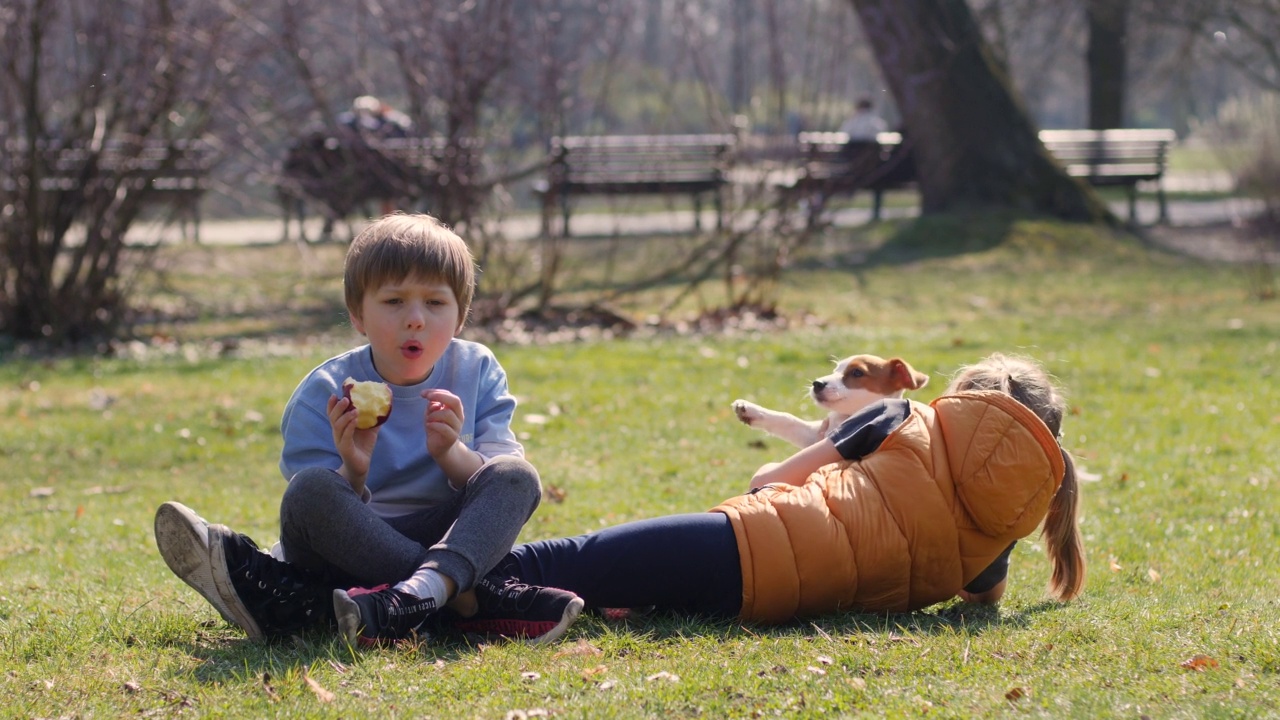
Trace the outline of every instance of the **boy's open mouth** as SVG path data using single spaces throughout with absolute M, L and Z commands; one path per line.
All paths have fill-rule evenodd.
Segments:
M 415 358 L 421 355 L 423 351 L 421 343 L 414 341 L 410 341 L 403 344 L 401 347 L 402 354 L 407 358 Z

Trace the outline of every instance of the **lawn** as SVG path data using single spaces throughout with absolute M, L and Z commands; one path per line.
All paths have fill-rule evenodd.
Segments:
M 555 646 L 445 641 L 360 651 L 320 632 L 277 644 L 250 644 L 167 569 L 155 550 L 151 524 L 156 506 L 174 498 L 269 545 L 277 533 L 279 415 L 292 387 L 308 369 L 354 340 L 341 315 L 336 247 L 301 257 L 293 246 L 170 250 L 162 280 L 147 286 L 149 304 L 170 319 L 138 326 L 155 339 L 120 348 L 117 357 L 5 358 L 0 364 L 0 456 L 8 467 L 0 495 L 0 717 L 52 717 L 177 715 L 247 717 L 726 717 L 795 716 L 1188 718 L 1280 716 L 1280 575 L 1274 559 L 1280 528 L 1280 322 L 1275 301 L 1258 301 L 1250 272 L 1166 255 L 1125 237 L 1057 224 L 953 220 L 923 222 L 872 248 L 857 230 L 830 235 L 790 269 L 778 291 L 779 307 L 793 322 L 783 329 L 743 329 L 709 335 L 656 332 L 621 340 L 495 345 L 521 403 L 516 426 L 547 487 L 547 498 L 521 537 L 531 539 L 572 534 L 636 518 L 703 509 L 743 489 L 756 466 L 789 453 L 785 446 L 735 422 L 729 405 L 738 396 L 808 416 L 805 381 L 829 370 L 831 358 L 858 352 L 903 356 L 933 379 L 915 398 L 932 400 L 958 366 L 996 350 L 1036 356 L 1064 383 L 1072 406 L 1063 441 L 1084 469 L 1081 522 L 1090 570 L 1085 594 L 1068 605 L 1046 600 L 1048 561 L 1034 536 L 1015 549 L 1008 594 L 996 610 L 948 602 L 913 614 L 826 617 L 769 628 L 657 615 L 615 621 L 587 615 Z

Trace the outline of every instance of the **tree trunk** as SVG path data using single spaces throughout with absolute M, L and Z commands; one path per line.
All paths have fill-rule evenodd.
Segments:
M 851 0 L 903 118 L 904 142 L 909 143 L 916 166 L 923 214 L 976 209 L 1008 208 L 1070 220 L 1114 222 L 1114 218 L 1089 187 L 1067 176 L 1048 154 L 1005 72 L 1000 68 L 964 0 Z
M 1100 129 L 1124 127 L 1124 103 L 1126 91 L 1126 41 L 1129 0 L 1088 0 L 1086 10 L 1089 37 L 1086 57 L 1088 70 L 1089 116 L 1089 129 Z

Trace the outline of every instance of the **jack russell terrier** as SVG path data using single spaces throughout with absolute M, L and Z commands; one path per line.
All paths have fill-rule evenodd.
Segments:
M 829 412 L 824 420 L 806 421 L 791 414 L 767 409 L 756 404 L 740 399 L 734 401 L 732 407 L 740 421 L 803 448 L 814 444 L 831 429 L 858 411 L 876 401 L 888 398 L 901 398 L 905 390 L 918 390 L 927 384 L 929 376 L 917 371 L 901 358 L 884 359 L 874 355 L 862 354 L 840 360 L 832 374 L 817 379 L 812 382 L 810 394 L 814 401 Z

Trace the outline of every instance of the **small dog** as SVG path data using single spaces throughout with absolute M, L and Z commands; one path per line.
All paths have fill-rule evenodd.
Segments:
M 833 374 L 813 380 L 810 392 L 812 399 L 830 413 L 822 421 L 807 421 L 790 414 L 771 410 L 741 399 L 735 400 L 732 406 L 740 421 L 803 448 L 817 442 L 826 432 L 869 404 L 882 399 L 902 397 L 905 390 L 915 390 L 925 387 L 930 377 L 917 371 L 901 358 L 884 359 L 877 356 L 864 354 L 850 357 L 838 362 Z

